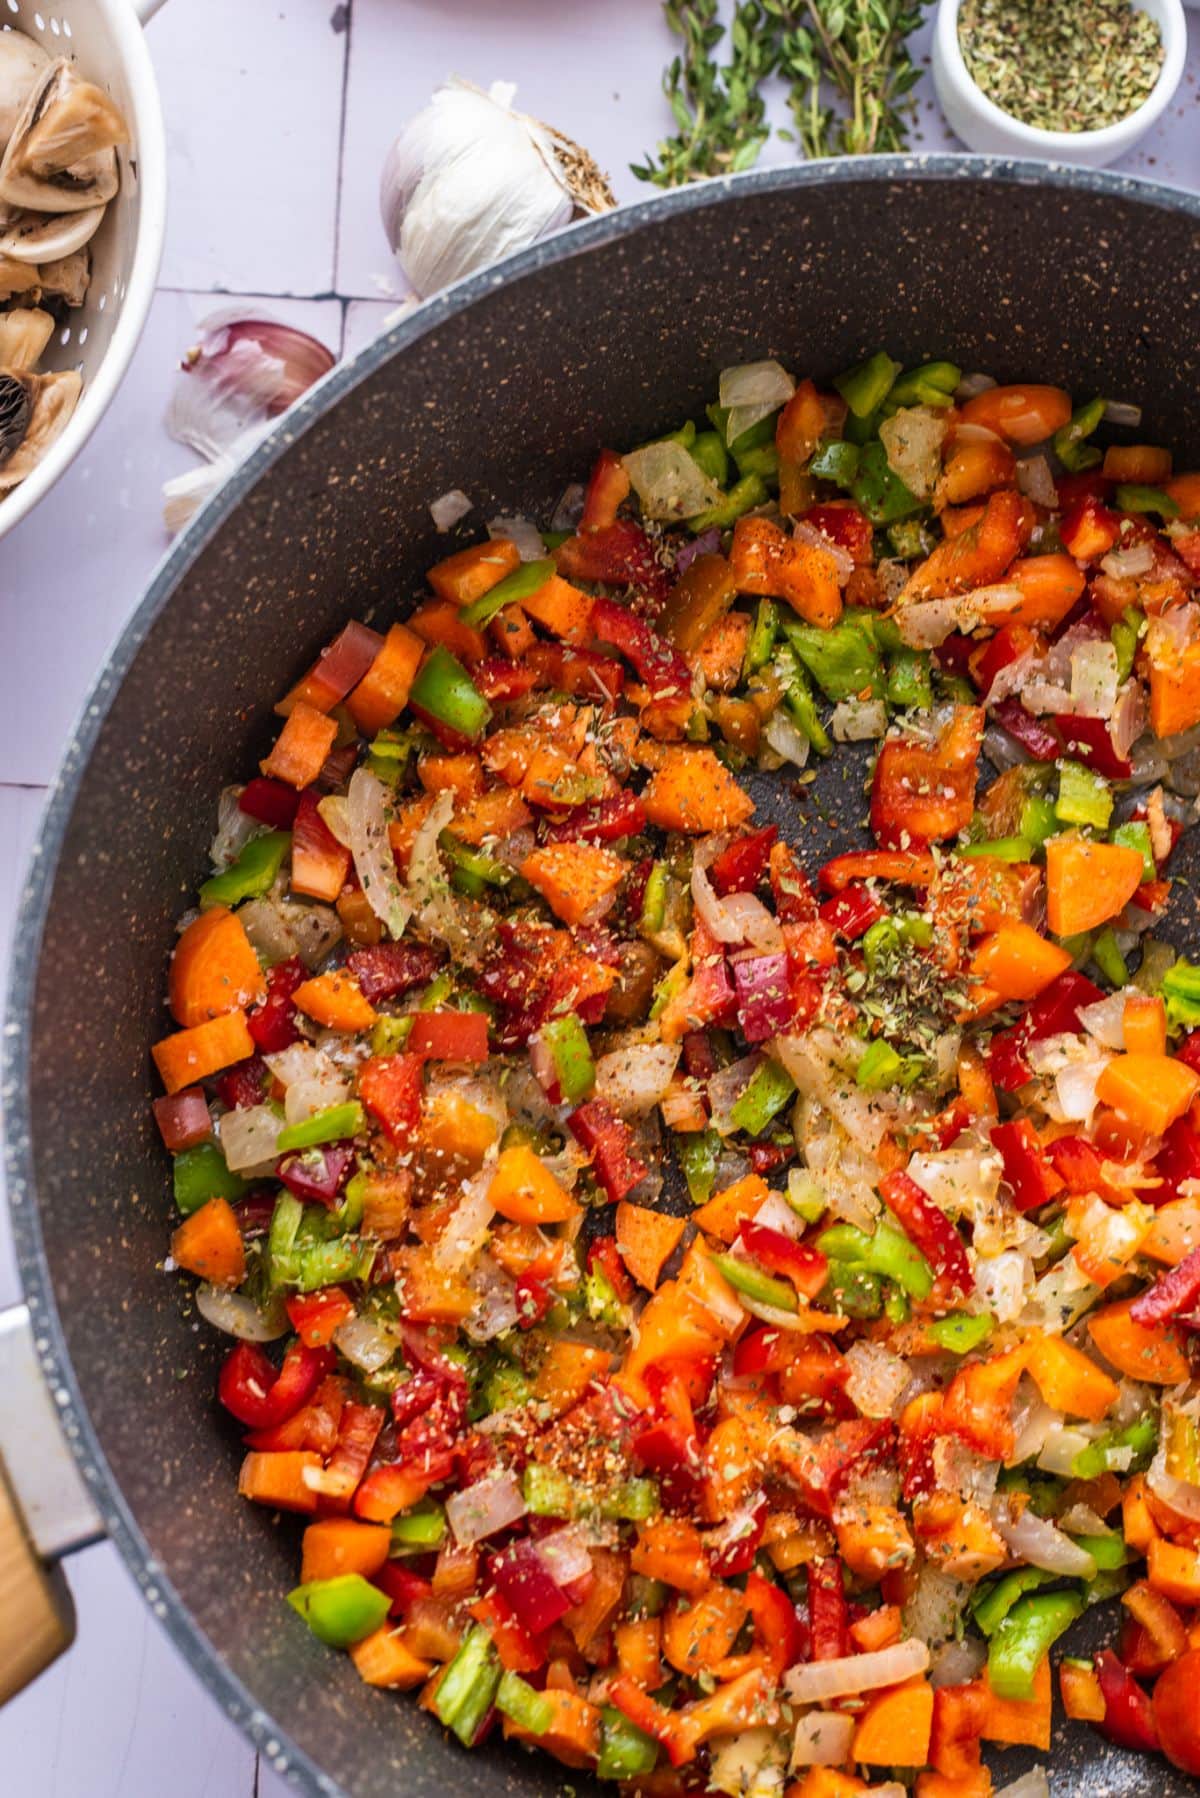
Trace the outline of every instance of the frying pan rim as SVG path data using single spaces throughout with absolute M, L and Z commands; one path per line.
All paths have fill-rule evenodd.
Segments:
M 22 885 L 14 930 L 0 1059 L 0 1086 L 4 1115 L 4 1172 L 18 1266 L 33 1325 L 38 1360 L 54 1399 L 65 1436 L 104 1523 L 157 1619 L 204 1686 L 280 1774 L 320 1798 L 348 1798 L 347 1792 L 265 1713 L 241 1679 L 234 1675 L 163 1572 L 115 1480 L 81 1394 L 67 1349 L 47 1261 L 33 1180 L 29 1085 L 31 1024 L 45 914 L 82 778 L 112 706 L 148 634 L 174 597 L 182 580 L 243 500 L 295 441 L 386 363 L 502 286 L 652 227 L 661 218 L 735 203 L 739 197 L 830 185 L 939 181 L 963 177 L 1010 186 L 1047 186 L 1069 192 L 1088 191 L 1200 220 L 1200 196 L 1138 176 L 1028 160 L 953 153 L 932 153 L 837 159 L 723 177 L 666 193 L 577 224 L 434 296 L 332 370 L 279 421 L 167 550 L 88 692 L 52 781 Z

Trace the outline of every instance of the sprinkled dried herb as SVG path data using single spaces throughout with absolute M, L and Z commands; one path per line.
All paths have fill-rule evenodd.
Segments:
M 1020 121 L 1040 129 L 1075 132 L 1104 128 L 1127 116 L 1147 99 L 1160 74 L 1164 53 L 1159 24 L 1125 0 L 964 0 L 959 17 L 959 44 L 973 80 L 991 101 Z

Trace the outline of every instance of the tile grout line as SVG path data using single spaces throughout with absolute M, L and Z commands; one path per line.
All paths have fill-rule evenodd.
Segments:
M 336 183 L 332 278 L 336 292 L 339 277 L 342 227 L 342 212 L 350 72 L 353 26 L 354 0 L 344 0 L 345 14 L 344 46 Z M 343 303 L 341 351 L 344 355 L 347 312 L 347 307 Z

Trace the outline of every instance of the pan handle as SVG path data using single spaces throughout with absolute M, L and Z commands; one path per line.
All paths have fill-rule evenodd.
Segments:
M 63 1573 L 52 1562 L 104 1534 L 101 1522 L 62 1433 L 56 1409 L 40 1370 L 28 1308 L 19 1304 L 0 1313 L 0 1461 L 0 1706 L 17 1693 L 71 1644 L 75 1631 L 74 1609 Z

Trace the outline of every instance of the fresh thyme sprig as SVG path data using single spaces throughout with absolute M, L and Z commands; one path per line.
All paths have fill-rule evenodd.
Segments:
M 632 172 L 663 187 L 752 167 L 769 135 L 762 86 L 776 72 L 786 80 L 795 136 L 805 157 L 903 150 L 907 142 L 908 97 L 919 76 L 907 51 L 907 39 L 920 21 L 924 0 L 737 0 L 730 28 L 728 63 L 719 64 L 715 53 L 725 34 L 718 16 L 718 0 L 663 0 L 667 24 L 683 41 L 683 49 L 666 70 L 662 82 L 679 130 Z

